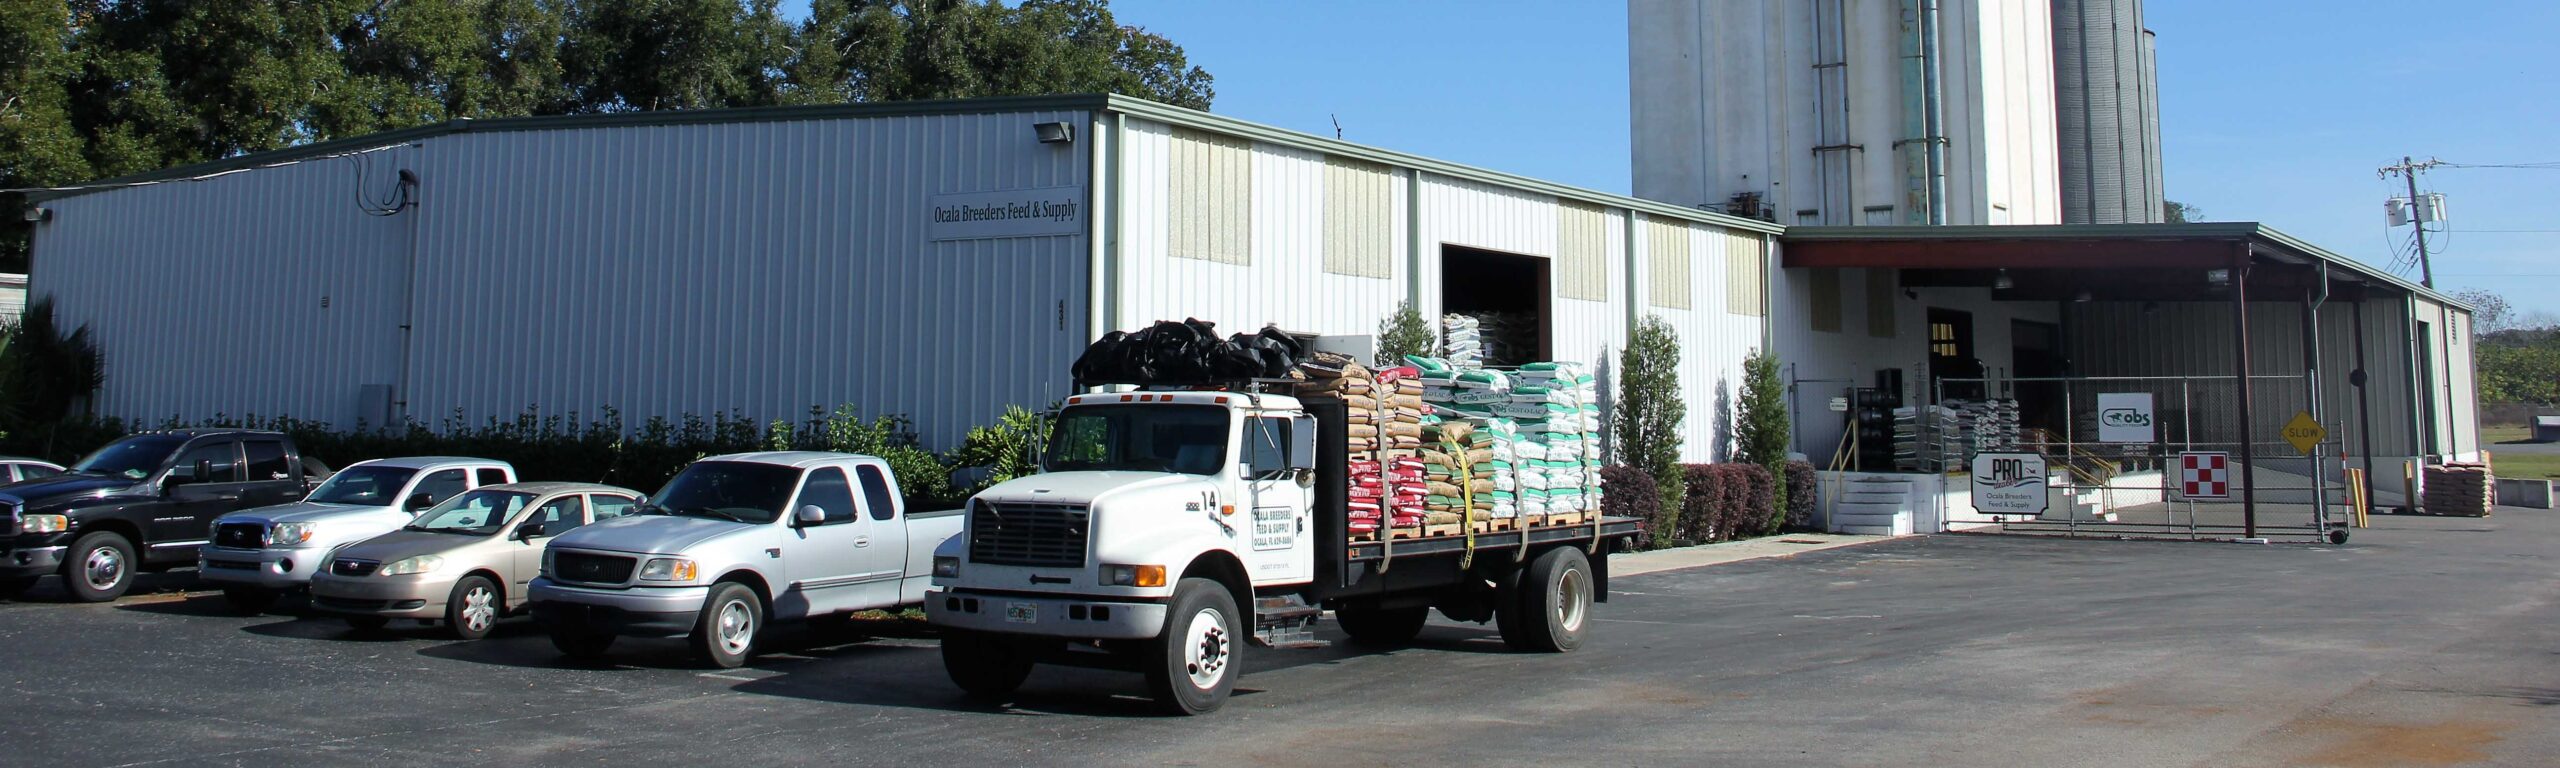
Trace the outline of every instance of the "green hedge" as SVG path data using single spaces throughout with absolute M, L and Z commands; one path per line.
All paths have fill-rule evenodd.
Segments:
M 632 430 L 617 410 L 607 409 L 592 420 L 577 412 L 545 414 L 531 408 L 511 418 L 471 422 L 459 411 L 433 426 L 414 421 L 398 428 L 335 429 L 327 423 L 280 417 L 218 415 L 192 423 L 173 418 L 144 428 L 218 427 L 272 430 L 289 434 L 306 455 L 336 467 L 367 459 L 448 454 L 507 461 L 526 479 L 599 482 L 653 493 L 687 463 L 705 456 L 763 450 L 820 450 L 876 455 L 887 461 L 914 504 L 953 505 L 989 484 L 1029 469 L 1019 465 L 1020 448 L 1042 427 L 1039 418 L 1016 407 L 998 425 L 976 429 L 948 458 L 923 448 L 906 416 L 886 415 L 865 419 L 850 405 L 831 410 L 813 406 L 803 421 L 759 421 L 734 413 L 647 419 Z M 75 420 L 0 437 L 0 453 L 33 456 L 68 463 L 136 429 L 135 424 L 116 419 Z M 976 483 L 954 484 L 952 474 L 967 469 L 984 476 Z

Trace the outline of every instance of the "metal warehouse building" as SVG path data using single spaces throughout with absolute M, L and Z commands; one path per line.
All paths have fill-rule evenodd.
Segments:
M 1367 336 L 1403 301 L 1425 313 L 1507 311 L 1536 317 L 1537 358 L 1608 363 L 1638 317 L 1659 314 L 1679 330 L 1690 407 L 1687 453 L 1704 461 L 1723 443 L 1716 407 L 1738 389 L 1740 360 L 1766 342 L 1775 225 L 1489 172 L 1122 97 L 1077 96 L 453 122 L 181 168 L 39 199 L 32 291 L 57 298 L 66 322 L 89 324 L 110 360 L 98 413 L 146 419 L 280 414 L 347 425 L 619 409 L 627 420 L 723 412 L 770 420 L 838 404 L 914 417 L 928 444 L 943 449 L 1011 404 L 1042 406 L 1070 392 L 1069 363 L 1099 333 L 1197 316 L 1233 333 L 1275 323 L 1294 332 Z

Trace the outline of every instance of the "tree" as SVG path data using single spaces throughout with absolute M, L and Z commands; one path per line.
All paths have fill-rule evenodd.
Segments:
M 102 386 L 107 375 L 103 357 L 84 326 L 63 332 L 52 301 L 48 296 L 31 302 L 17 321 L 0 326 L 0 391 L 8 394 L 0 403 L 0 431 L 29 435 L 49 434 L 55 426 L 69 419 L 81 404 Z
M 2474 335 L 2492 334 L 2519 328 L 2510 304 L 2498 293 L 2482 289 L 2470 289 L 2454 293 L 2455 298 L 2473 306 L 2472 322 Z
M 1622 462 L 1651 474 L 1661 495 L 1662 515 L 1671 518 L 1655 528 L 1658 542 L 1678 528 L 1676 518 L 1686 501 L 1685 479 L 1678 461 L 1683 440 L 1680 432 L 1687 406 L 1680 394 L 1678 375 L 1680 349 L 1676 331 L 1658 316 L 1649 315 L 1634 328 L 1628 347 L 1621 352 L 1618 374 L 1620 389 L 1611 424 Z
M 788 66 L 796 102 L 877 101 L 1092 92 L 1121 93 L 1205 111 L 1214 95 L 1211 75 L 1188 62 L 1181 48 L 1162 36 L 1118 24 L 1103 0 L 1027 0 L 1014 7 L 990 0 L 816 0 L 798 34 L 799 53 Z
M 2202 221 L 2204 214 L 2201 208 L 2176 201 L 2163 201 L 2162 221 L 2166 223 L 2192 223 Z
M 1790 424 L 1784 401 L 1784 386 L 1779 377 L 1777 356 L 1769 352 L 1756 352 L 1744 360 L 1745 379 L 1735 418 L 1738 460 L 1767 467 L 1773 478 L 1786 478 Z M 1789 503 L 1789 484 L 1782 481 L 1772 483 L 1775 490 L 1767 530 L 1776 531 L 1782 526 Z
M 781 103 L 791 40 L 789 26 L 781 17 L 773 0 L 572 0 L 567 7 L 567 30 L 560 52 L 564 80 L 573 98 L 573 111 L 595 113 L 772 105 Z
M 1398 309 L 1380 322 L 1378 331 L 1376 364 L 1383 367 L 1402 365 L 1401 360 L 1406 356 L 1431 356 L 1436 349 L 1435 335 L 1429 323 L 1409 301 L 1399 304 Z
M 80 70 L 80 56 L 73 49 L 68 5 L 60 2 L 19 2 L 0 7 L 0 188 L 60 185 L 80 180 L 90 173 L 80 139 L 70 119 L 68 83 Z M 27 224 L 18 213 L 27 203 L 21 195 L 0 193 L 0 272 L 27 272 Z
M 1007 406 L 996 424 L 971 428 L 961 444 L 947 456 L 948 464 L 957 470 L 984 470 L 984 475 L 969 488 L 964 489 L 966 495 L 972 495 L 996 484 L 1037 473 L 1039 468 L 1033 461 L 1033 446 L 1046 439 L 1050 421 L 1045 415 L 1017 406 Z

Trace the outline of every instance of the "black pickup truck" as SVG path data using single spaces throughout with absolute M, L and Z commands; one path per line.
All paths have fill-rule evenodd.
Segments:
M 325 467 L 303 458 L 289 437 L 279 433 L 228 429 L 190 429 L 139 433 L 96 450 L 60 476 L 0 486 L 0 598 L 16 597 L 46 575 L 62 575 L 66 591 L 76 600 L 102 603 L 124 594 L 138 570 L 155 571 L 194 564 L 214 519 L 228 512 L 297 501 L 328 474 Z

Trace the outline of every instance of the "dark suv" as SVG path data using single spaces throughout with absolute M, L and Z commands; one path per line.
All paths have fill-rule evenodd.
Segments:
M 70 595 L 83 602 L 111 601 L 130 588 L 136 571 L 193 565 L 214 519 L 231 511 L 299 501 L 328 471 L 304 459 L 290 439 L 281 433 L 223 429 L 187 429 L 134 434 L 101 448 L 56 477 L 0 487 L 0 598 L 16 596 L 45 575 L 60 574 Z

